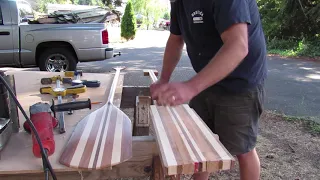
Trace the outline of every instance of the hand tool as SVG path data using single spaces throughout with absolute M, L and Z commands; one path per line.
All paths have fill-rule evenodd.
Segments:
M 33 105 L 29 107 L 30 114 L 30 118 L 39 134 L 40 134 L 40 138 L 44 148 L 47 150 L 47 155 L 49 156 L 53 154 L 55 150 L 55 144 L 54 140 L 53 129 L 57 124 L 57 120 L 53 117 L 51 115 L 50 105 L 46 103 L 42 103 L 40 102 Z M 33 146 L 33 152 L 34 156 L 40 158 L 41 156 L 39 144 L 37 143 L 33 133 L 30 134 L 32 134 Z M 24 126 L 28 133 L 29 129 L 30 131 L 30 126 L 25 121 Z
M 58 112 L 57 115 L 58 113 L 58 118 L 57 118 L 59 122 L 59 132 L 61 133 L 65 133 L 65 129 L 64 114 L 63 112 Z M 67 95 L 67 90 L 63 90 L 63 88 L 61 88 L 60 80 L 57 80 L 56 83 L 56 87 L 53 92 L 57 91 L 58 93 L 59 91 L 58 95 L 61 92 L 65 92 Z M 57 96 L 58 100 L 58 104 L 62 104 L 62 97 L 63 97 L 61 94 Z M 77 88 L 73 88 L 74 91 Z M 56 115 L 55 113 L 54 115 Z
M 59 84 L 56 88 L 48 87 L 41 87 L 40 89 L 40 93 L 43 94 L 50 94 L 55 97 L 61 96 L 63 97 L 67 95 L 71 95 L 78 94 L 86 92 L 86 86 L 81 84 L 82 85 L 73 86 L 65 88 L 60 86 L 60 79 L 59 81 L 58 79 Z
M 64 83 L 67 83 L 71 84 L 73 86 L 82 84 L 87 86 L 88 87 L 100 87 L 101 82 L 97 80 L 81 80 L 81 75 L 82 77 L 83 73 L 81 70 L 76 70 L 78 71 L 66 71 L 65 74 L 66 77 L 74 77 L 74 80 L 70 79 L 68 79 L 68 83 L 67 81 Z
M 62 83 L 70 83 L 68 82 L 72 81 L 72 79 L 67 77 L 68 78 L 64 77 L 63 79 L 60 75 L 56 76 L 55 76 L 47 78 L 42 78 L 41 80 L 41 84 L 46 85 L 54 83 L 56 83 L 56 81 L 58 78 L 61 82 L 62 80 Z
M 110 89 L 107 103 L 105 105 L 89 114 L 80 121 L 76 126 L 60 157 L 59 161 L 60 163 L 69 167 L 84 169 L 100 169 L 112 166 L 126 161 L 132 157 L 132 123 L 128 116 L 115 106 L 113 104 L 114 95 L 117 85 L 121 67 L 115 68 L 116 72 Z
M 74 80 L 66 78 L 65 78 L 63 83 L 66 84 L 71 84 L 73 86 L 77 85 L 81 85 L 81 84 L 86 86 L 87 87 L 100 87 L 101 82 L 97 80 L 82 80 L 78 79 Z
M 64 73 L 66 77 L 75 77 L 79 75 L 80 76 L 84 75 L 83 74 L 83 71 L 81 70 L 76 70 L 74 71 L 67 71 Z
M 50 94 L 58 98 L 58 104 L 62 104 L 62 97 L 69 95 L 77 94 L 86 92 L 86 86 L 82 85 L 74 86 L 66 88 L 62 87 L 61 88 L 60 79 L 56 79 L 56 86 L 54 89 L 51 87 L 44 87 L 40 88 L 40 93 L 43 94 Z M 58 112 L 57 114 L 57 118 L 59 122 L 59 132 L 61 133 L 65 133 L 64 114 L 63 112 Z
M 88 101 L 77 101 L 65 103 L 55 105 L 54 102 L 54 100 L 52 100 L 52 104 L 51 109 L 53 113 L 57 112 L 70 111 L 84 109 L 89 108 L 87 109 L 91 109 L 91 106 L 92 104 L 90 99 L 86 100 Z
M 36 130 L 40 135 L 40 139 L 44 149 L 45 149 L 45 153 L 47 157 L 52 155 L 55 151 L 55 144 L 53 130 L 53 125 L 52 123 L 54 118 L 51 116 L 50 111 L 51 113 L 49 104 L 45 103 L 37 103 L 29 107 L 30 115 L 30 119 L 34 125 Z M 32 136 L 33 148 L 32 146 L 33 153 L 35 157 L 40 158 L 42 157 L 40 146 L 35 137 L 34 133 L 32 131 Z M 48 173 L 49 173 L 45 163 L 44 162 L 45 176 L 48 177 Z
M 46 151 L 44 148 L 38 133 L 34 125 L 26 113 L 17 99 L 14 92 L 3 76 L 4 72 L 3 74 L 0 70 L 0 80 L 1 82 L 6 88 L 13 100 L 20 110 L 28 123 L 30 126 L 36 140 L 39 145 L 39 147 L 41 154 L 44 170 L 46 177 L 46 179 L 49 179 L 48 172 L 49 171 L 52 176 L 53 180 L 57 180 L 57 178 L 54 172 L 50 162 L 48 159 Z
M 57 127 L 58 125 L 58 121 L 55 117 L 56 116 L 55 114 L 56 112 L 60 112 L 74 110 L 86 109 L 87 108 L 91 109 L 91 104 L 92 104 L 90 99 L 86 100 L 88 101 L 83 101 L 71 102 L 59 104 L 54 104 L 54 100 L 52 98 L 52 104 L 50 107 L 51 112 L 55 115 L 54 116 L 51 120 L 52 120 L 52 124 L 53 128 Z M 29 125 L 26 121 L 23 125 L 24 128 L 26 132 L 31 133 L 31 130 Z M 33 108 L 38 107 L 41 105 L 36 106 L 35 104 Z M 47 105 L 46 103 L 45 106 Z M 44 106 L 43 104 L 42 106 Z

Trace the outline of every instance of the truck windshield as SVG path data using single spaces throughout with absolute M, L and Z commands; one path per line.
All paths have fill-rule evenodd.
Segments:
M 33 10 L 32 9 L 29 3 L 23 0 L 18 0 L 17 2 L 17 6 L 19 11 L 19 15 L 20 23 L 27 22 L 29 21 L 27 20 L 33 20 L 34 18 Z

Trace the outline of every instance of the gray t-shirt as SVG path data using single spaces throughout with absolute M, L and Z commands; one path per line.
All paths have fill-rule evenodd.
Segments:
M 239 66 L 229 75 L 217 84 L 229 91 L 237 92 L 247 90 L 252 88 L 259 84 L 263 84 L 263 82 L 266 77 L 267 72 L 266 65 L 266 44 L 256 0 L 177 0 L 171 4 L 171 19 L 170 30 L 172 34 L 181 35 L 186 43 L 187 51 L 193 67 L 196 72 L 198 72 L 205 67 L 223 45 L 223 42 L 220 35 L 232 25 L 238 23 L 248 23 L 249 50 L 248 54 Z

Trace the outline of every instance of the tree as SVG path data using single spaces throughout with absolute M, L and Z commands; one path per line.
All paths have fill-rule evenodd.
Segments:
M 143 24 L 146 25 L 146 26 L 148 30 L 151 25 L 155 25 L 155 24 L 166 10 L 167 10 L 165 5 L 160 3 L 159 4 L 159 0 L 132 0 L 133 7 L 135 12 L 144 16 Z
M 117 7 L 121 6 L 123 2 L 121 1 L 123 0 L 102 0 L 102 3 L 111 8 L 116 7 Z
M 168 20 L 170 19 L 170 15 L 169 12 L 166 11 L 163 16 L 163 19 Z
M 128 1 L 127 5 L 126 6 L 125 10 L 121 23 L 121 37 L 125 38 L 126 40 L 133 39 L 135 38 L 136 32 L 136 20 L 133 9 L 131 1 Z
M 295 38 L 301 39 L 302 38 L 314 38 L 316 34 L 319 34 L 320 24 L 320 0 L 257 0 L 262 18 L 263 27 L 267 37 L 271 39 L 276 38 L 290 39 Z

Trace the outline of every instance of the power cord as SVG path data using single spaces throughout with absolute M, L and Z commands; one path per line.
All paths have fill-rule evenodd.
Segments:
M 0 79 L 1 81 L 5 86 L 9 93 L 12 97 L 16 104 L 19 108 L 23 115 L 26 119 L 33 132 L 40 147 L 44 169 L 46 180 L 48 177 L 47 169 L 50 173 L 53 179 L 53 180 L 57 180 L 56 176 L 54 172 L 46 154 L 46 150 L 45 150 L 41 141 L 38 133 L 35 127 L 32 122 L 29 118 L 26 113 L 23 109 L 21 105 L 18 101 L 12 90 L 5 80 L 2 75 L 0 75 Z

